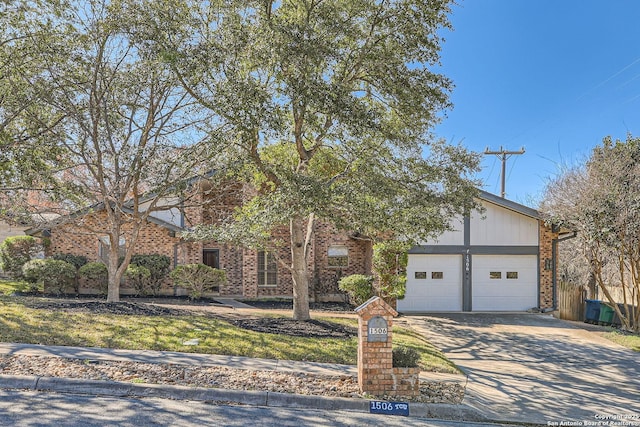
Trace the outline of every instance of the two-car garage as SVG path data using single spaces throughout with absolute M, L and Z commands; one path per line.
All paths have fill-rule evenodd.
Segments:
M 428 312 L 461 311 L 465 308 L 464 299 L 470 298 L 470 311 L 524 311 L 538 306 L 537 255 L 433 255 L 419 254 L 410 256 L 407 271 L 407 291 L 404 299 L 398 301 L 398 310 L 409 312 Z M 464 291 L 465 280 L 469 282 L 470 291 L 468 297 Z
M 396 301 L 399 312 L 512 311 L 525 311 L 536 308 L 545 309 L 555 306 L 555 285 L 553 239 L 558 237 L 541 220 L 537 211 L 482 191 L 481 202 L 485 209 L 484 213 L 454 220 L 455 229 L 445 233 L 438 238 L 415 247 L 410 251 L 407 269 L 407 285 L 405 297 Z

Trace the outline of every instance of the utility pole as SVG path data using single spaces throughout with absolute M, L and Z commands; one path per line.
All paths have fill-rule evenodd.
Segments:
M 490 151 L 488 147 L 485 150 L 484 155 L 496 155 L 500 158 L 502 163 L 501 170 L 501 197 L 505 199 L 505 178 L 506 164 L 506 160 L 513 155 L 520 155 L 525 153 L 525 150 L 523 146 L 519 151 L 510 151 L 504 150 L 502 146 L 501 146 L 499 151 Z

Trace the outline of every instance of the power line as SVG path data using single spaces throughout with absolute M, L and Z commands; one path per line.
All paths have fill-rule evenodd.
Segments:
M 501 170 L 501 197 L 505 199 L 505 180 L 506 160 L 513 155 L 520 155 L 525 153 L 525 150 L 523 146 L 519 151 L 510 151 L 506 150 L 501 146 L 499 151 L 490 151 L 488 146 L 485 150 L 484 155 L 497 155 L 500 159 L 502 163 Z

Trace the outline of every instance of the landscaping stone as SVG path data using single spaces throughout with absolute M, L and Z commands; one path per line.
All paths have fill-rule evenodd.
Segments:
M 80 379 L 155 384 L 162 384 L 242 390 L 269 391 L 283 393 L 334 397 L 363 398 L 369 397 L 359 392 L 356 377 L 344 375 L 338 376 L 236 369 L 224 367 L 188 366 L 134 362 L 96 361 L 51 357 L 14 355 L 0 357 L 0 375 L 8 377 L 15 376 L 25 376 Z M 464 387 L 457 383 L 421 381 L 420 386 L 420 395 L 407 400 L 414 402 L 456 404 L 461 402 L 464 396 Z M 380 396 L 376 399 L 398 400 L 392 396 Z

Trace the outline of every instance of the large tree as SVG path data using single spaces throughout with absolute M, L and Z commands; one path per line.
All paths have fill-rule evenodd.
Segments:
M 24 189 L 25 184 L 43 186 L 45 183 L 43 170 L 47 170 L 43 160 L 56 155 L 55 146 L 42 143 L 44 135 L 58 125 L 63 117 L 54 113 L 42 103 L 40 98 L 46 89 L 36 82 L 44 66 L 38 47 L 46 45 L 52 24 L 40 21 L 40 14 L 44 6 L 38 0 L 24 3 L 2 0 L 0 4 L 0 214 L 12 205 L 1 202 L 7 199 L 6 195 Z
M 577 243 L 574 247 L 580 248 L 584 258 L 582 264 L 590 267 L 589 275 L 596 283 L 621 320 L 625 329 L 640 331 L 640 138 L 630 136 L 624 141 L 605 138 L 602 144 L 593 149 L 591 156 L 585 164 L 566 171 L 548 184 L 541 209 L 550 222 L 577 231 Z M 614 288 L 621 289 L 620 296 L 613 293 Z M 575 262 L 569 259 L 562 262 L 569 263 Z M 616 302 L 624 303 L 621 308 Z M 617 297 L 623 300 L 616 301 Z M 635 309 L 629 310 L 634 305 Z
M 185 202 L 181 196 L 186 178 L 202 172 L 202 165 L 216 152 L 214 144 L 206 142 L 212 132 L 204 126 L 200 108 L 180 85 L 166 64 L 149 55 L 144 45 L 133 39 L 130 27 L 132 18 L 116 4 L 106 0 L 83 0 L 64 2 L 42 0 L 38 18 L 32 22 L 36 33 L 47 35 L 32 47 L 39 57 L 37 73 L 15 73 L 22 86 L 38 90 L 37 101 L 60 120 L 55 126 L 43 129 L 43 147 L 54 147 L 58 155 L 46 159 L 46 165 L 37 167 L 48 175 L 48 186 L 34 199 L 32 191 L 28 201 L 32 208 L 33 200 L 44 200 L 49 208 L 57 207 L 64 216 L 58 221 L 68 220 L 92 233 L 101 233 L 109 252 L 107 264 L 109 276 L 107 301 L 118 301 L 120 280 L 135 249 L 139 235 L 149 216 L 160 210 L 167 210 Z M 82 220 L 85 215 L 102 218 L 101 222 Z M 15 7 L 28 6 L 30 1 L 17 2 Z M 11 199 L 17 203 L 20 192 Z
M 309 319 L 308 291 L 311 274 L 307 263 L 314 221 L 325 221 L 372 239 L 384 232 L 410 238 L 442 232 L 452 215 L 465 213 L 473 206 L 474 182 L 468 179 L 479 159 L 462 148 L 434 141 L 429 132 L 449 103 L 450 80 L 437 72 L 441 39 L 438 31 L 448 27 L 449 1 L 395 0 L 284 0 L 233 0 L 204 2 L 184 0 L 169 3 L 123 0 L 140 19 L 138 36 L 150 41 L 160 58 L 169 63 L 187 91 L 230 130 L 231 154 L 238 172 L 235 177 L 249 181 L 258 191 L 225 227 L 200 229 L 196 237 L 223 239 L 248 246 L 272 249 L 282 241 L 272 232 L 282 226 L 288 226 L 291 257 L 281 262 L 291 271 L 294 285 L 294 319 Z

